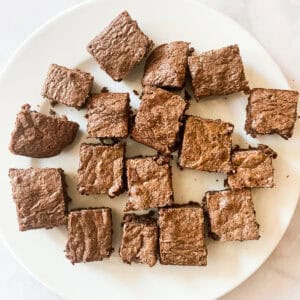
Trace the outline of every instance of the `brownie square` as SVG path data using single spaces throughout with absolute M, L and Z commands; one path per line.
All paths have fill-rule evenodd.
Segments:
M 28 169 L 9 169 L 9 175 L 11 183 L 13 197 L 16 207 L 20 231 L 24 231 L 32 229 L 43 228 L 50 228 L 61 225 L 66 225 L 67 221 L 67 204 L 70 200 L 67 194 L 66 189 L 67 186 L 65 182 L 64 173 L 62 169 L 49 168 L 37 169 L 30 168 Z
M 183 87 L 185 80 L 186 75 L 187 63 L 189 51 L 189 43 L 181 41 L 177 41 L 166 44 L 161 45 L 154 50 L 147 59 L 146 62 L 142 81 L 142 85 L 145 86 L 149 85 L 153 86 L 169 88 L 174 88 L 179 89 Z
M 200 117 L 188 116 L 185 126 L 182 147 L 179 159 L 179 165 L 182 167 L 191 168 L 203 171 L 228 173 L 231 169 L 231 164 L 230 160 L 231 156 L 232 140 L 232 133 L 234 128 L 233 124 L 221 121 L 222 120 L 213 120 L 201 118 Z
M 207 192 L 205 195 L 205 203 L 207 212 L 209 217 L 210 229 L 210 233 L 213 238 L 222 241 L 234 241 L 255 240 L 259 239 L 259 224 L 256 222 L 254 206 L 252 201 L 251 190 L 247 189 L 242 189 L 240 190 L 228 190 Z
M 42 94 L 44 97 L 49 99 L 52 105 L 60 103 L 79 109 L 84 106 L 86 100 L 92 87 L 93 83 L 93 77 L 88 73 L 81 71 L 77 69 L 71 69 L 55 64 L 51 64 L 49 68 L 46 80 L 43 87 Z
M 123 224 L 123 233 L 121 245 L 119 253 L 122 260 L 126 263 L 131 264 L 132 262 L 148 264 L 150 267 L 154 266 L 157 260 L 158 236 L 158 228 L 157 223 L 155 218 L 153 218 L 151 213 L 145 215 L 127 214 L 124 215 Z
M 159 88 L 147 87 L 144 90 L 141 103 L 135 118 L 135 123 L 133 127 L 132 136 L 133 139 L 138 142 L 146 145 L 155 149 L 161 153 L 168 154 L 175 150 L 175 144 L 182 122 L 182 118 L 187 106 L 187 104 L 184 99 L 177 95 Z
M 247 133 L 254 137 L 258 134 L 266 135 L 276 133 L 286 140 L 292 136 L 294 127 L 297 117 L 297 105 L 299 94 L 297 91 L 273 89 L 254 88 L 256 89 L 252 89 L 248 100 L 247 111 L 247 117 L 245 127 Z
M 243 149 L 239 149 L 234 151 L 231 158 L 232 162 L 233 170 L 229 175 L 228 173 L 227 182 L 231 189 L 256 188 L 270 188 L 274 186 L 274 172 L 272 164 L 272 159 L 276 158 L 277 154 L 271 149 L 268 146 L 260 144 L 257 148 Z
M 192 80 L 192 85 L 194 90 L 195 98 L 199 100 L 204 97 L 209 96 L 225 95 L 242 91 L 249 92 L 248 83 L 245 77 L 243 65 L 238 45 L 231 45 L 231 46 L 220 48 L 222 49 L 213 50 L 201 53 L 199 56 L 191 56 L 187 59 Z
M 16 116 L 15 126 L 11 135 L 11 139 L 9 149 L 13 154 L 21 155 L 36 158 L 50 157 L 58 154 L 67 146 L 73 142 L 77 134 L 79 126 L 77 123 L 70 121 L 65 117 L 51 116 L 34 111 L 30 111 L 30 106 L 27 104 L 23 106 L 21 111 Z
M 84 209 L 72 211 L 69 213 L 68 220 L 68 238 L 66 246 L 66 256 L 73 263 L 100 261 L 110 256 L 113 250 L 112 245 L 112 213 L 110 208 L 95 208 L 93 209 Z
M 110 146 L 98 144 L 92 144 L 82 143 L 80 149 L 80 163 L 78 171 L 78 189 L 81 194 L 89 195 L 96 194 L 108 194 L 108 196 L 113 197 L 118 195 L 122 192 L 124 187 L 123 182 L 123 170 L 125 149 L 125 145 L 121 143 Z
M 88 106 L 87 117 L 88 121 L 87 125 L 87 129 L 89 137 L 102 138 L 126 138 L 128 134 L 129 105 L 129 93 L 101 93 L 99 94 L 95 94 L 91 96 L 88 102 Z
M 120 14 L 97 36 L 88 44 L 87 49 L 90 54 L 94 57 L 102 69 L 115 81 L 121 81 L 149 52 L 153 46 L 153 42 L 141 31 L 136 21 L 132 20 L 127 11 L 125 11 Z
M 207 264 L 207 252 L 205 243 L 204 222 L 204 216 L 202 208 L 198 205 L 179 205 L 175 207 L 159 209 L 159 216 L 158 220 L 159 226 L 159 237 L 160 259 L 160 263 L 164 265 L 184 265 L 199 266 Z

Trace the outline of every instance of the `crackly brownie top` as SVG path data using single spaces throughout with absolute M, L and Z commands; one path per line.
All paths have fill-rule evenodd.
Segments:
M 225 95 L 241 91 L 248 92 L 248 83 L 245 77 L 242 61 L 239 51 L 238 45 L 231 45 L 233 46 L 224 47 L 220 49 L 204 52 L 197 56 L 189 56 L 188 61 L 189 69 L 191 74 L 193 87 L 196 99 L 199 99 L 206 96 L 219 95 Z
M 249 133 L 254 137 L 258 134 L 269 134 L 276 133 L 286 139 L 290 138 L 292 135 L 297 116 L 297 105 L 299 94 L 297 91 L 284 90 L 270 89 L 256 88 L 252 89 L 248 100 L 247 111 L 247 117 L 245 129 Z
M 146 87 L 143 93 L 142 100 L 135 119 L 135 122 L 132 134 L 132 138 L 136 141 L 151 147 L 164 154 L 170 154 L 174 149 L 176 139 L 181 125 L 181 119 L 187 105 L 183 98 L 177 95 L 159 88 Z
M 205 200 L 210 222 L 210 229 L 213 237 L 222 241 L 247 240 L 259 239 L 259 229 L 256 221 L 254 207 L 252 200 L 251 191 L 247 189 L 240 190 L 227 190 L 212 192 L 207 192 L 205 196 Z
M 17 115 L 14 129 L 11 135 L 10 151 L 15 154 L 38 158 L 55 156 L 61 152 L 65 147 L 73 142 L 76 136 L 79 126 L 77 123 L 68 120 L 65 116 L 63 117 L 51 116 L 33 111 L 30 111 L 30 106 L 27 104 L 23 106 L 21 111 Z
M 232 155 L 232 160 L 233 172 L 229 174 L 227 180 L 228 184 L 231 189 L 253 188 L 260 187 L 273 187 L 274 183 L 274 177 L 272 163 L 272 158 L 276 158 L 276 153 L 266 145 L 259 145 L 259 147 L 246 150 L 243 149 L 234 151 Z
M 162 264 L 185 265 L 207 265 L 207 252 L 205 244 L 204 225 L 204 217 L 202 208 L 195 206 L 186 206 L 179 206 L 172 208 L 165 208 L 159 209 L 159 222 L 160 234 L 159 239 L 160 257 L 160 261 Z
M 234 127 L 232 124 L 224 122 L 220 120 L 214 120 L 204 119 L 199 117 L 189 116 L 186 122 L 181 153 L 179 160 L 179 164 L 183 167 L 192 168 L 204 171 L 215 172 L 223 172 L 228 173 L 231 169 L 230 159 L 232 142 L 231 136 Z
M 49 68 L 48 74 L 42 90 L 42 95 L 50 100 L 52 104 L 61 103 L 79 109 L 84 105 L 87 98 L 92 87 L 93 81 L 93 77 L 88 73 L 81 71 L 77 69 L 71 69 L 55 64 L 51 64 Z
M 125 11 L 120 14 L 97 36 L 88 44 L 87 49 L 91 55 L 95 58 L 103 70 L 105 70 L 114 80 L 119 81 L 123 79 L 147 54 L 151 50 L 153 43 L 140 29 L 136 21 L 133 21 L 127 11 Z
M 143 86 L 149 85 L 161 87 L 182 88 L 185 81 L 186 72 L 187 66 L 187 59 L 189 51 L 189 43 L 181 41 L 177 41 L 161 45 L 154 50 L 147 59 L 145 66 L 144 75 L 142 81 Z
M 80 165 L 78 171 L 78 189 L 80 193 L 88 195 L 91 194 L 107 194 L 111 197 L 117 196 L 123 190 L 123 170 L 124 144 L 117 144 L 110 146 L 95 144 L 89 144 L 83 143 L 80 148 Z
M 129 103 L 129 97 L 128 93 L 101 93 L 99 94 L 95 94 L 91 96 L 88 102 L 88 106 L 87 119 L 88 117 L 87 129 L 89 137 L 106 138 L 125 138 L 128 134 Z
M 112 216 L 110 208 L 96 208 L 94 209 L 84 209 L 70 212 L 68 218 L 68 239 L 66 247 L 66 256 L 73 263 L 96 261 L 109 257 L 112 251 Z
M 19 229 L 22 231 L 38 228 L 51 228 L 60 225 L 65 225 L 67 221 L 66 212 L 67 209 L 66 204 L 69 200 L 65 190 L 66 186 L 64 180 L 63 170 L 51 168 L 37 169 L 30 168 L 28 169 L 9 169 L 9 175 L 11 182 L 13 198 L 16 204 L 19 225 Z

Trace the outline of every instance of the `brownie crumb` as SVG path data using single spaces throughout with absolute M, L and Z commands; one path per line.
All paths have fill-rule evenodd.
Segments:
M 216 182 L 219 182 L 218 178 L 217 180 L 216 178 Z
M 287 175 L 286 178 L 289 178 L 290 176 L 291 175 Z
M 108 93 L 109 91 L 107 87 L 103 87 L 101 90 L 101 93 Z
M 190 47 L 189 50 L 189 56 L 190 56 L 194 53 L 195 49 L 192 47 Z
M 50 107 L 49 113 L 50 115 L 55 116 L 56 114 L 56 112 L 52 109 Z
M 184 98 L 187 102 L 188 101 L 191 99 L 191 96 L 185 88 L 184 93 Z
M 136 96 L 139 96 L 139 92 L 138 91 L 134 89 L 133 92 Z

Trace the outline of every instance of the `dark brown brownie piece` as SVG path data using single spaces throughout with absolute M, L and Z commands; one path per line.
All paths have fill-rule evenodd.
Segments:
M 132 133 L 132 138 L 136 141 L 151 147 L 164 154 L 170 154 L 175 148 L 175 143 L 182 123 L 181 123 L 183 115 L 187 107 L 187 104 L 184 99 L 177 95 L 159 88 L 147 87 L 144 90 L 141 103 L 135 118 L 135 122 Z
M 64 173 L 62 169 L 49 168 L 37 169 L 30 168 L 28 169 L 10 169 L 9 174 L 14 202 L 16 203 L 16 207 L 20 231 L 24 231 L 32 229 L 43 228 L 50 228 L 61 225 L 66 225 L 67 221 L 67 204 L 70 200 L 67 194 L 66 189 L 67 186 L 64 177 Z
M 247 111 L 247 116 L 245 129 L 247 133 L 254 137 L 258 134 L 263 134 L 263 135 L 276 133 L 280 135 L 282 138 L 287 139 L 292 136 L 294 127 L 297 117 L 297 105 L 299 94 L 297 91 L 273 89 L 256 88 L 252 89 L 248 100 Z
M 249 92 L 248 83 L 245 77 L 243 65 L 238 45 L 231 45 L 220 49 L 204 52 L 197 56 L 190 56 L 188 59 L 189 68 L 192 79 L 192 85 L 194 90 L 195 98 L 199 100 L 204 97 L 218 95 L 225 95 L 242 91 Z
M 97 36 L 88 44 L 87 49 L 90 54 L 95 58 L 102 69 L 115 81 L 121 81 L 149 52 L 153 46 L 153 42 L 140 30 L 136 21 L 132 20 L 127 11 L 125 11 L 120 14 Z
M 125 214 L 123 220 L 123 233 L 122 240 L 119 253 L 122 260 L 126 263 L 131 264 L 132 262 L 148 264 L 150 267 L 154 266 L 157 260 L 158 236 L 158 228 L 157 223 L 155 218 L 153 218 L 151 213 L 145 215 Z
M 112 245 L 112 213 L 110 208 L 95 208 L 91 209 L 84 209 L 72 211 L 69 213 L 68 220 L 68 239 L 66 247 L 66 256 L 73 264 L 83 262 L 100 261 L 110 256 L 113 250 Z
M 159 237 L 160 259 L 160 263 L 166 265 L 190 265 L 199 266 L 207 264 L 207 252 L 205 243 L 204 222 L 204 216 L 202 208 L 198 205 L 179 205 L 175 207 L 165 208 L 159 209 L 159 216 L 158 220 L 159 226 Z
M 210 232 L 212 237 L 221 241 L 234 241 L 255 240 L 259 239 L 259 227 L 256 221 L 254 206 L 252 200 L 251 189 L 242 189 L 240 190 L 229 190 L 206 192 L 204 201 L 209 218 L 210 228 Z
M 177 41 L 161 45 L 154 50 L 147 59 L 146 62 L 142 81 L 142 85 L 145 86 L 149 85 L 153 86 L 169 88 L 174 88 L 179 89 L 183 87 L 185 81 L 187 65 L 187 61 L 189 52 L 189 43 L 181 41 Z
M 277 154 L 271 149 L 268 146 L 260 144 L 257 148 L 243 149 L 239 149 L 234 151 L 231 158 L 233 170 L 232 172 L 228 174 L 227 181 L 228 184 L 231 189 L 256 188 L 270 188 L 274 186 L 274 170 L 272 164 L 272 159 L 276 158 Z
M 228 173 L 231 169 L 231 164 L 230 159 L 231 155 L 232 141 L 231 137 L 234 127 L 231 123 L 224 122 L 220 120 L 213 120 L 201 118 L 200 117 L 188 116 L 186 121 L 183 140 L 182 147 L 179 159 L 179 165 L 182 167 L 191 168 L 203 171 Z
M 123 143 L 112 145 L 90 144 L 82 143 L 80 149 L 80 165 L 78 171 L 78 189 L 81 194 L 89 195 L 94 194 L 107 194 L 111 197 L 117 196 L 122 192 L 124 187 L 123 180 L 123 171 L 125 147 Z
M 22 110 L 17 115 L 14 129 L 11 135 L 11 140 L 9 149 L 12 153 L 37 158 L 50 157 L 58 154 L 67 146 L 73 142 L 77 134 L 79 126 L 77 123 L 68 120 L 65 116 L 61 117 L 39 113 L 35 111 L 30 111 L 30 106 L 27 104 L 22 107 Z
M 151 208 L 162 207 L 169 205 L 172 205 L 173 201 L 172 180 L 171 169 L 168 158 L 161 156 L 154 156 L 156 157 L 133 158 L 126 160 L 126 173 L 129 199 L 126 204 L 125 211 L 138 210 L 143 210 Z
M 95 94 L 91 96 L 88 102 L 88 106 L 87 117 L 88 121 L 87 125 L 87 129 L 89 137 L 104 138 L 126 138 L 128 134 L 129 105 L 129 93 L 105 93 Z

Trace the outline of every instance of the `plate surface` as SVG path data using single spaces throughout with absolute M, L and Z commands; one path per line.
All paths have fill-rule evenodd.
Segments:
M 140 82 L 143 66 L 139 66 L 126 80 L 120 83 L 113 82 L 98 66 L 85 50 L 87 44 L 112 18 L 125 9 L 136 19 L 143 31 L 153 39 L 156 45 L 175 40 L 190 41 L 197 53 L 235 43 L 239 44 L 248 79 L 251 87 L 268 87 L 289 89 L 287 82 L 276 65 L 260 45 L 245 30 L 228 18 L 207 7 L 196 2 L 179 0 L 157 1 L 122 0 L 117 1 L 95 1 L 85 3 L 65 12 L 52 20 L 29 38 L 16 53 L 0 79 L 0 87 L 2 102 L 2 115 L 0 119 L 2 140 L 1 145 L 1 193 L 0 228 L 2 237 L 20 262 L 40 281 L 66 299 L 98 299 L 106 296 L 112 299 L 152 299 L 157 295 L 174 299 L 216 298 L 232 289 L 248 277 L 266 260 L 285 232 L 294 211 L 299 196 L 300 168 L 299 150 L 300 146 L 300 129 L 297 123 L 293 138 L 286 142 L 278 136 L 261 137 L 255 140 L 245 135 L 244 131 L 246 96 L 242 94 L 214 98 L 197 103 L 193 99 L 188 113 L 232 122 L 235 126 L 234 143 L 243 146 L 265 143 L 278 152 L 278 159 L 274 161 L 276 188 L 252 191 L 262 238 L 258 241 L 224 243 L 208 240 L 208 267 L 156 266 L 152 268 L 135 264 L 130 266 L 122 263 L 117 254 L 121 235 L 120 225 L 126 194 L 111 200 L 104 196 L 80 196 L 76 190 L 76 172 L 79 160 L 78 153 L 80 143 L 86 140 L 84 111 L 56 105 L 55 110 L 80 123 L 80 132 L 74 144 L 66 149 L 58 156 L 47 159 L 34 159 L 11 155 L 7 150 L 10 134 L 16 114 L 23 103 L 30 103 L 33 108 L 45 112 L 49 112 L 49 103 L 39 95 L 49 64 L 55 63 L 91 72 L 95 77 L 95 91 L 99 91 L 104 86 L 115 92 L 130 91 L 132 107 L 137 107 L 140 99 L 132 93 L 133 89 L 141 91 Z M 66 171 L 70 197 L 74 198 L 71 207 L 111 206 L 113 210 L 115 252 L 109 260 L 73 266 L 64 256 L 66 233 L 64 228 L 18 232 L 15 209 L 7 175 L 9 167 L 31 167 L 61 167 Z M 176 153 L 173 165 L 173 182 L 176 202 L 200 201 L 207 190 L 223 189 L 224 175 L 188 170 L 180 171 L 176 166 Z M 127 155 L 154 154 L 152 149 L 127 140 Z

